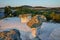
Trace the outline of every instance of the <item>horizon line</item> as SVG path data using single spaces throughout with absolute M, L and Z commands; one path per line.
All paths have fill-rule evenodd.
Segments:
M 27 6 L 38 7 L 47 7 L 45 6 L 39 6 L 41 5 L 37 6 L 28 5 L 24 5 L 16 6 L 7 5 L 5 6 L 1 6 L 0 8 L 3 8 L 7 6 L 16 7 Z M 60 6 L 58 6 L 50 7 L 52 6 L 46 8 L 51 8 L 60 7 Z

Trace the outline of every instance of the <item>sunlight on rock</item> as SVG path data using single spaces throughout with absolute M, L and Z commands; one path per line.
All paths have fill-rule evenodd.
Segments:
M 31 31 L 32 29 L 32 33 L 33 37 L 36 37 L 36 28 L 32 28 Z
M 31 17 L 27 14 L 23 14 L 25 15 L 19 15 L 19 18 L 21 18 L 21 23 L 27 23 L 30 19 Z
M 23 17 L 22 19 L 21 17 L 21 23 L 25 23 L 28 22 L 28 18 L 27 17 Z

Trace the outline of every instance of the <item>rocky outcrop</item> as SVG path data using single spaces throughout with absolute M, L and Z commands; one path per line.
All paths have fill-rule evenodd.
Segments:
M 33 16 L 29 22 L 26 24 L 30 27 L 36 27 L 40 26 L 43 21 L 46 21 L 46 17 L 42 15 L 35 15 L 37 16 Z
M 9 31 L 6 31 L 0 32 L 0 40 L 22 40 L 20 37 L 20 32 L 18 30 L 14 29 L 13 29 Z

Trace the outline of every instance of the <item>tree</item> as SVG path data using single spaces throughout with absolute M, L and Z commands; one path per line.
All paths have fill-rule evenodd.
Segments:
M 54 12 L 53 11 L 50 15 L 53 21 L 54 20 L 56 22 L 60 22 L 60 14 Z
M 6 6 L 5 8 L 5 12 L 3 13 L 5 13 L 5 17 L 9 17 L 14 15 L 12 15 L 11 7 L 10 6 Z
M 21 10 L 18 10 L 14 12 L 13 14 L 14 16 L 18 16 L 23 12 Z
M 42 14 L 47 18 L 47 21 L 51 20 L 50 13 L 52 12 L 46 11 Z

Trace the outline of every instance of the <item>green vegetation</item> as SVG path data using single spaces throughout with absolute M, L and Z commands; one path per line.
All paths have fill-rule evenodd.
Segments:
M 5 10 L 4 14 L 5 12 L 5 17 L 12 17 L 13 16 L 12 13 L 11 8 L 12 7 L 8 6 L 6 8 L 5 6 Z
M 45 8 L 47 9 L 39 9 L 41 10 L 36 9 L 32 9 L 28 7 L 18 7 L 14 9 L 12 7 L 8 6 L 9 7 L 5 7 L 5 17 L 11 17 L 18 16 L 22 14 L 33 14 L 31 16 L 33 17 L 35 15 L 44 15 L 47 19 L 47 21 L 51 20 L 60 21 L 60 15 L 60 14 L 59 14 L 55 12 L 60 10 L 58 9 L 53 9 L 55 10 L 49 9 Z M 13 12 L 12 11 L 12 10 L 17 10 Z M 59 16 L 57 16 L 58 14 Z

